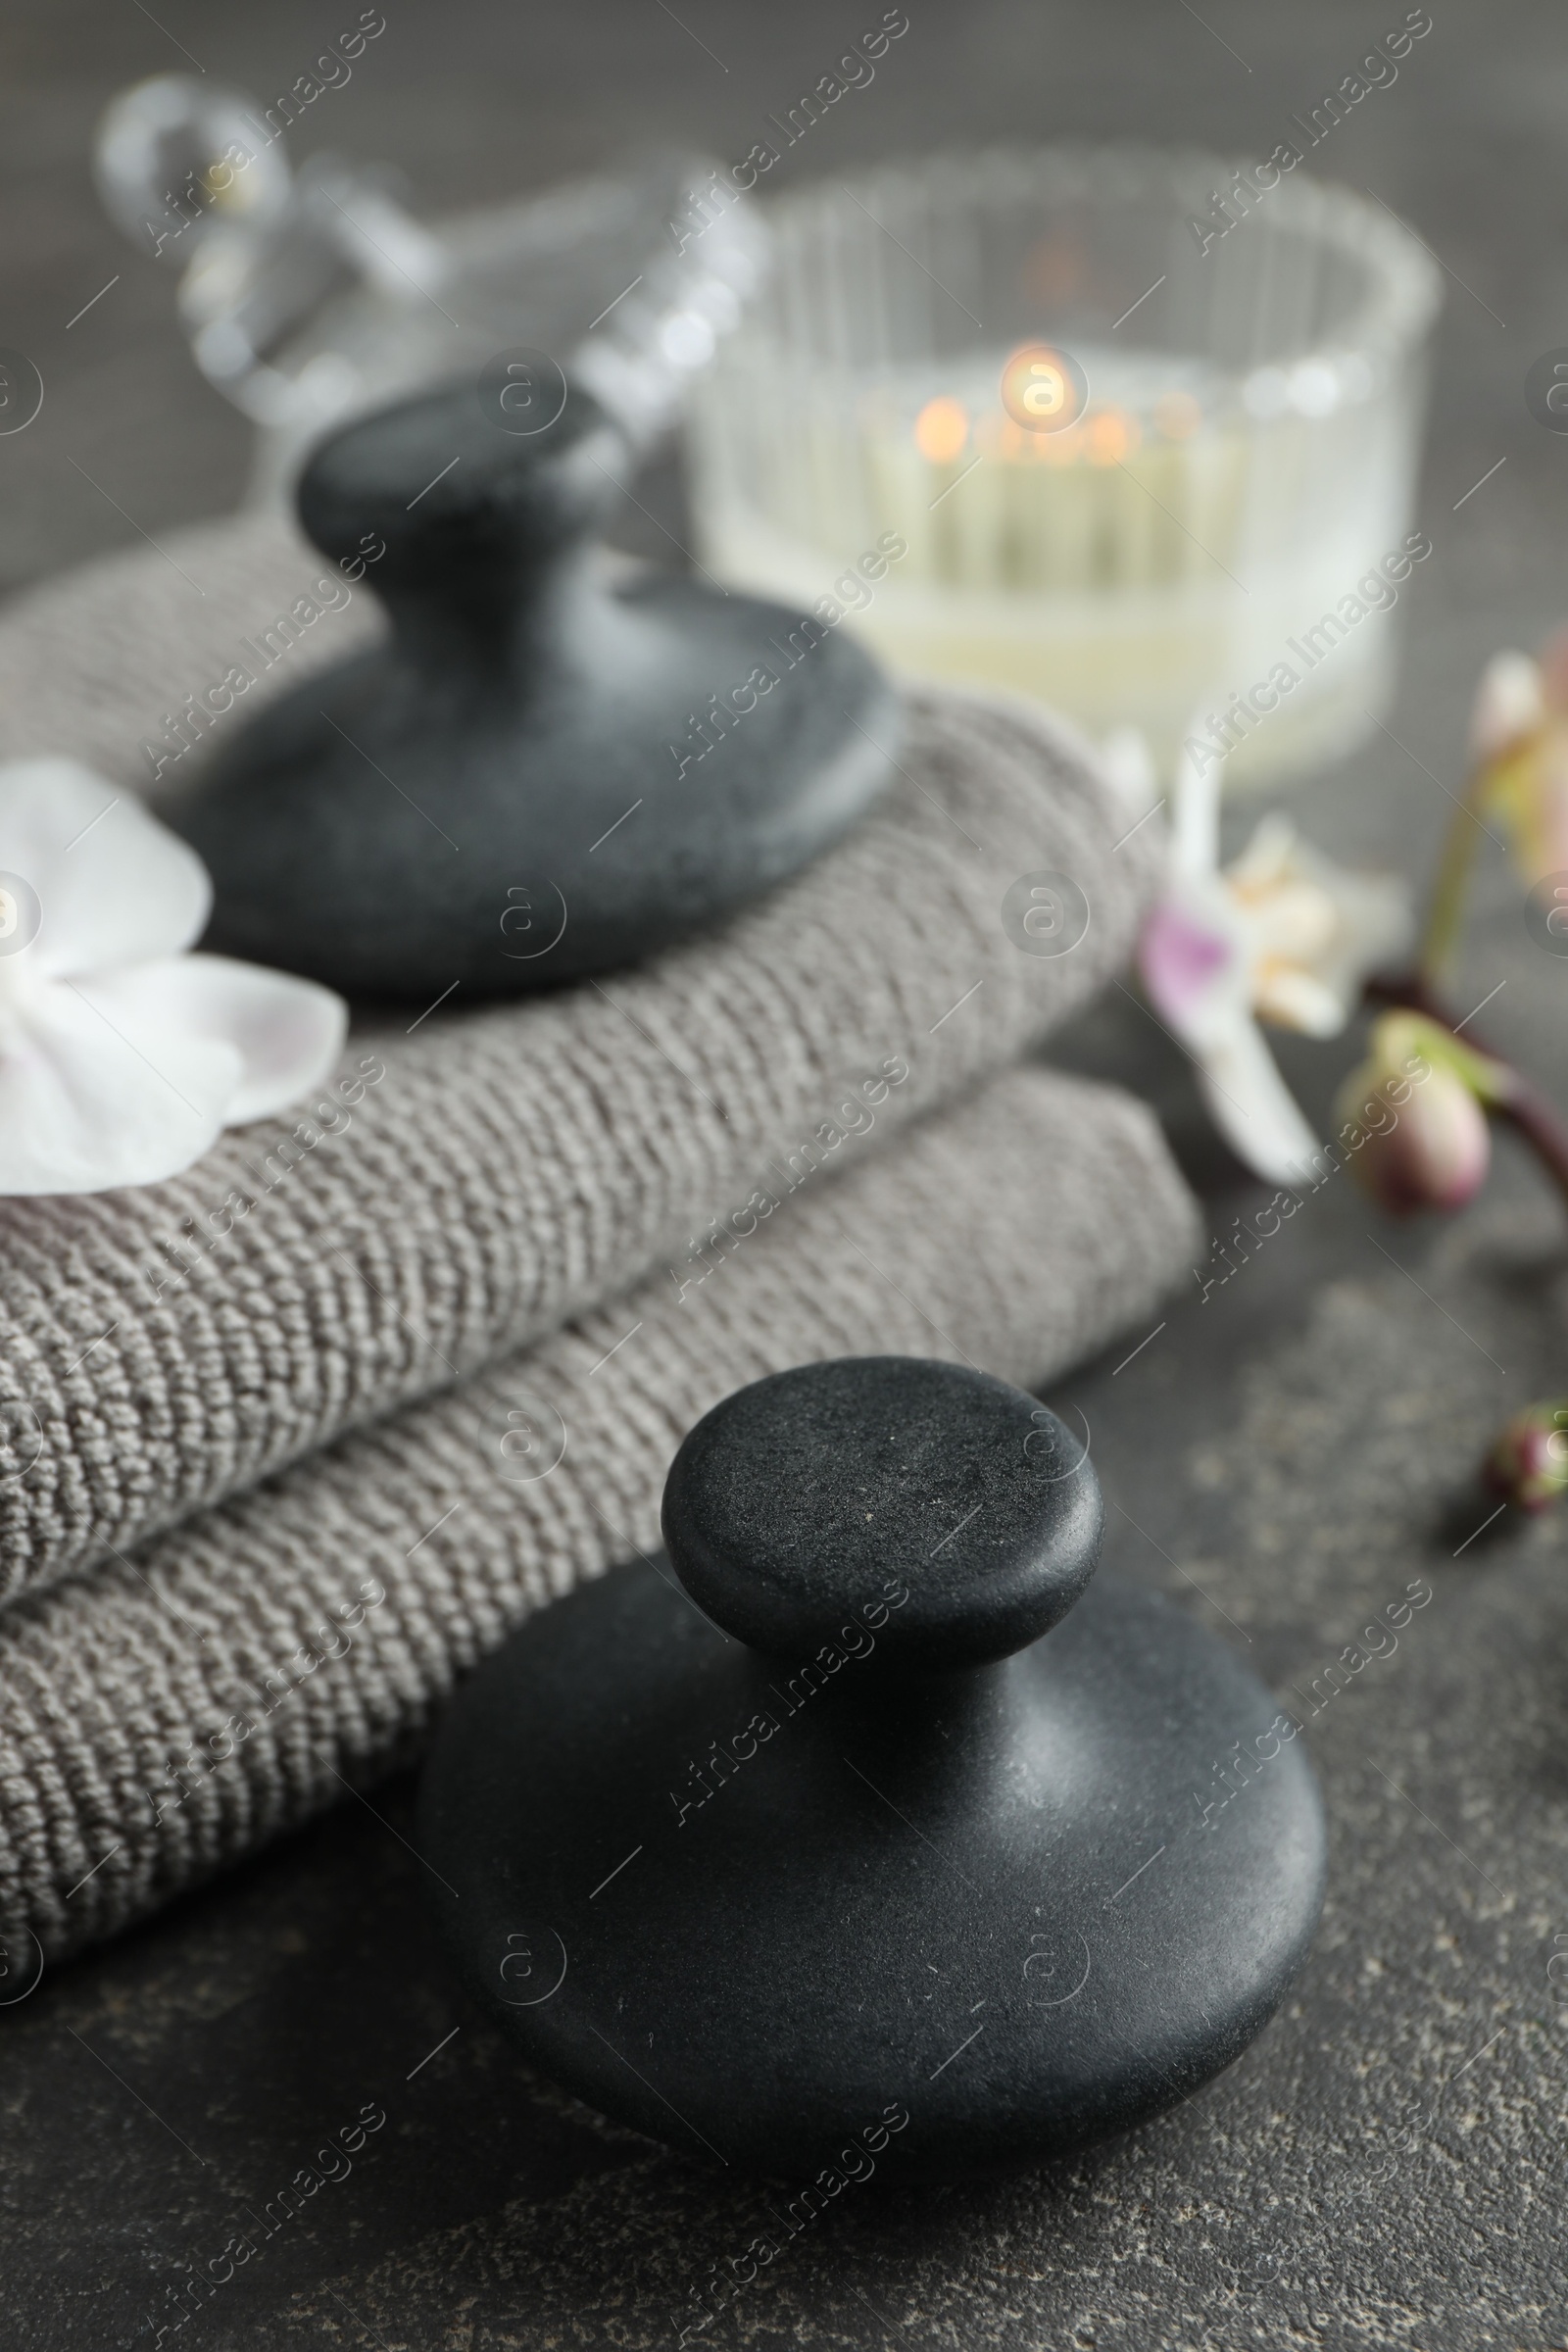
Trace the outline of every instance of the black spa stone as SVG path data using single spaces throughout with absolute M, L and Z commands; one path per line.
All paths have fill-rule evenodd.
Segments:
M 743 1389 L 701 1420 L 676 1454 L 663 1498 L 667 1558 L 620 1568 L 530 1621 L 480 1668 L 454 1700 L 424 1779 L 420 1840 L 443 1932 L 474 1994 L 538 2066 L 597 2108 L 701 2159 L 788 2178 L 931 2180 L 1032 2164 L 1126 2130 L 1186 2097 L 1238 2057 L 1277 2005 L 1307 1947 L 1322 1900 L 1325 1827 L 1312 1771 L 1271 1696 L 1226 1648 L 1158 1597 L 1093 1575 L 1103 1512 L 1096 1477 L 1075 1438 L 1031 1397 L 977 1372 L 898 1357 L 806 1366 Z
M 522 436 L 498 421 L 494 393 L 469 385 L 428 394 L 343 427 L 317 450 L 299 486 L 300 520 L 323 555 L 355 571 L 382 544 L 363 577 L 391 614 L 392 639 L 291 691 L 225 741 L 168 817 L 206 860 L 217 892 L 207 947 L 307 974 L 352 995 L 429 1000 L 461 983 L 466 999 L 528 991 L 629 962 L 724 915 L 791 875 L 847 830 L 889 778 L 897 707 L 880 671 L 842 634 L 781 608 L 671 575 L 612 587 L 591 560 L 590 537 L 629 465 L 621 434 L 586 393 L 570 390 L 553 422 Z

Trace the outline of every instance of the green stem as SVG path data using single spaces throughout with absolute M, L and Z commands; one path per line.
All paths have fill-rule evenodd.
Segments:
M 1568 1201 L 1568 1132 L 1549 1103 L 1521 1077 L 1516 1091 L 1498 1111 L 1532 1148 Z
M 1424 983 L 1434 983 L 1446 968 L 1455 949 L 1461 929 L 1476 832 L 1480 823 L 1474 808 L 1482 771 L 1473 768 L 1448 824 L 1418 955 L 1418 968 Z

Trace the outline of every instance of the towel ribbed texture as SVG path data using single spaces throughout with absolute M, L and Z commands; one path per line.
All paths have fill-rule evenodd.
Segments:
M 532 1607 L 656 1540 L 658 1492 L 689 1422 L 739 1382 L 809 1357 L 882 1349 L 965 1357 L 1017 1381 L 1039 1382 L 1148 1312 L 1193 1249 L 1192 1208 L 1149 1114 L 1123 1097 L 1013 1064 L 1125 959 L 1158 855 L 1073 736 L 1026 710 L 936 693 L 911 697 L 894 790 L 850 841 L 724 929 L 638 968 L 527 1004 L 440 1010 L 355 1036 L 336 1111 L 239 1131 L 174 1183 L 84 1199 L 0 1202 L 0 1924 L 31 1927 L 54 1955 L 114 1930 L 411 1752 L 451 1680 Z M 0 755 L 69 751 L 134 786 L 143 734 L 288 601 L 312 561 L 282 525 L 247 518 L 100 565 L 0 617 Z M 1091 907 L 1082 944 L 1055 958 L 1021 952 L 1002 919 L 1003 895 L 1023 872 L 1067 872 Z M 258 683 L 251 705 L 365 636 L 368 601 L 360 594 Z M 559 1429 L 566 1451 L 546 1476 L 527 1475 Z
M 518 1356 L 370 1430 L 347 1436 L 249 1494 L 198 1514 L 128 1560 L 75 1576 L 0 1613 L 0 1920 L 29 1926 L 56 1955 L 123 1925 L 408 1755 L 454 1678 L 530 1610 L 616 1561 L 657 1548 L 659 1498 L 672 1450 L 694 1419 L 740 1383 L 808 1359 L 857 1352 L 906 1352 L 969 1360 L 1011 1381 L 1038 1384 L 1112 1332 L 1148 1315 L 1194 1243 L 1191 1212 L 1150 1113 L 1125 1096 L 1037 1069 L 996 1078 L 978 1097 L 781 1206 L 680 1297 L 664 1273 Z

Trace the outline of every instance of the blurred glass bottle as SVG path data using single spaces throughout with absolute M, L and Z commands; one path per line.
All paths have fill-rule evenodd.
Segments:
M 252 495 L 261 502 L 285 499 L 304 453 L 333 423 L 422 386 L 476 370 L 499 352 L 524 345 L 546 353 L 602 401 L 641 450 L 674 422 L 688 377 L 708 364 L 762 276 L 767 239 L 757 208 L 737 207 L 696 244 L 677 239 L 667 224 L 714 167 L 698 154 L 655 153 L 619 173 L 597 175 L 426 226 L 401 202 L 394 173 L 318 154 L 291 171 L 278 128 L 250 97 L 190 76 L 167 75 L 139 83 L 114 99 L 100 124 L 93 167 L 108 214 L 139 249 L 179 270 L 178 310 L 201 371 L 260 428 Z

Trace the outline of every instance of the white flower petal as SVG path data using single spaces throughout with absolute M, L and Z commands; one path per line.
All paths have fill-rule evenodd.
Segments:
M 1135 726 L 1121 726 L 1109 732 L 1101 745 L 1102 765 L 1105 776 L 1129 817 L 1143 818 L 1160 799 L 1147 737 Z
M 1366 977 L 1405 955 L 1414 940 L 1415 918 L 1410 885 L 1400 877 L 1359 873 L 1339 866 L 1298 837 L 1290 822 L 1277 814 L 1265 818 L 1222 879 L 1248 934 L 1256 1007 L 1277 1023 L 1323 1037 L 1342 1030 L 1360 999 Z
M 1315 884 L 1298 879 L 1283 881 L 1256 902 L 1243 903 L 1260 960 L 1279 960 L 1309 967 L 1323 960 L 1337 946 L 1341 926 L 1338 904 L 1328 891 Z
M 1177 762 L 1172 791 L 1172 866 L 1178 872 L 1193 875 L 1214 872 L 1218 863 L 1219 808 L 1226 763 L 1225 756 L 1202 751 L 1201 721 L 1195 714 Z
M 1261 975 L 1256 990 L 1256 1011 L 1270 1024 L 1321 1039 L 1338 1035 L 1346 1023 L 1348 1011 L 1341 996 L 1315 975 L 1298 966 L 1278 965 Z
M 78 977 L 146 958 L 173 954 L 192 944 L 206 924 L 212 889 L 201 859 L 123 788 L 118 788 L 72 760 L 40 760 L 0 764 L 0 871 L 20 875 L 36 895 L 41 916 L 35 944 L 22 951 L 42 974 Z
M 1536 729 L 1544 718 L 1545 707 L 1542 671 L 1537 662 L 1522 653 L 1511 651 L 1494 656 L 1482 673 L 1473 701 L 1470 721 L 1470 749 L 1478 760 L 1493 760 L 1521 737 Z
M 241 1075 L 241 1057 L 233 1046 L 118 1017 L 121 1008 L 96 1004 L 93 985 L 44 982 L 0 1027 L 0 1194 L 21 1195 L 93 1192 L 164 1180 L 193 1163 L 215 1142 Z
M 1375 960 L 1406 954 L 1413 944 L 1416 930 L 1415 909 L 1410 884 L 1402 875 L 1357 872 L 1344 877 L 1340 894 L 1341 918 L 1347 938 L 1365 970 L 1375 969 Z
M 222 1115 L 223 1125 L 237 1125 L 277 1112 L 324 1082 L 335 1066 L 345 1040 L 348 1013 L 342 1000 L 322 986 L 270 969 L 219 956 L 193 955 L 140 965 L 94 984 L 92 995 L 109 1011 L 127 1025 L 146 1024 L 159 1033 L 223 1044 L 237 1054 L 237 1079 Z
M 1208 1041 L 1200 1070 L 1200 1086 L 1214 1121 L 1239 1157 L 1260 1178 L 1278 1184 L 1299 1183 L 1311 1173 L 1317 1141 L 1280 1074 L 1259 1029 L 1250 1019 L 1239 1019 Z
M 1276 885 L 1288 875 L 1298 853 L 1298 836 L 1293 823 L 1277 810 L 1263 815 L 1245 848 L 1224 871 L 1227 882 L 1245 894 Z

